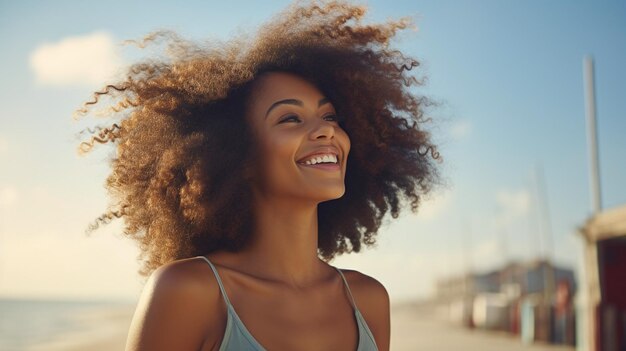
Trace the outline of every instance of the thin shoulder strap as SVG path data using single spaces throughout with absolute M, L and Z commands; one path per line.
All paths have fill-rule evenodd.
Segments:
M 334 267 L 339 273 L 343 281 L 345 286 L 347 289 L 350 299 L 351 304 L 355 310 L 358 310 L 352 294 L 346 279 L 340 269 L 336 267 Z
M 221 292 L 227 305 L 231 305 L 229 300 L 222 282 L 216 268 L 215 267 L 205 256 L 196 256 L 203 258 L 209 265 L 213 271 L 219 286 Z

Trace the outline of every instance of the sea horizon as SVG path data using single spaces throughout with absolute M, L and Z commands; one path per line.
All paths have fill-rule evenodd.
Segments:
M 76 345 L 86 339 L 96 339 L 105 337 L 114 331 L 118 332 L 120 322 L 130 323 L 131 312 L 136 302 L 129 299 L 111 298 L 94 298 L 24 297 L 12 297 L 2 296 L 0 302 L 0 350 L 7 351 L 64 350 L 72 349 L 71 345 Z

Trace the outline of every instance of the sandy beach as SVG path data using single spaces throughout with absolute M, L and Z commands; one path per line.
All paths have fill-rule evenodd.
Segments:
M 459 350 L 474 351 L 575 351 L 573 347 L 539 344 L 526 345 L 522 343 L 519 337 L 508 333 L 476 329 L 471 330 L 458 325 L 452 324 L 437 317 L 434 306 L 414 303 L 392 306 L 391 317 L 391 351 L 455 351 Z

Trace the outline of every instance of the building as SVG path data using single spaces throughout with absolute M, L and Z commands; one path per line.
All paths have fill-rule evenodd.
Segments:
M 601 212 L 589 218 L 583 226 L 578 230 L 583 240 L 584 249 L 584 273 L 581 280 L 581 295 L 577 302 L 580 313 L 580 324 L 578 345 L 581 345 L 581 350 L 598 351 L 617 351 L 626 349 L 626 205 Z
M 556 266 L 547 260 L 535 260 L 527 263 L 510 263 L 499 269 L 481 273 L 476 273 L 440 280 L 437 284 L 437 299 L 441 314 L 450 321 L 470 327 L 507 331 L 516 334 L 521 334 L 522 340 L 529 343 L 536 341 L 574 344 L 574 313 L 571 298 L 575 293 L 577 286 L 573 270 Z M 561 328 L 554 323 L 555 312 L 565 319 Z

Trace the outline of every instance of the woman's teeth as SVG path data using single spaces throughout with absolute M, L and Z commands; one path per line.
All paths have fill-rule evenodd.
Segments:
M 325 156 L 313 158 L 306 161 L 305 164 L 310 165 L 312 165 L 320 163 L 337 163 L 337 157 L 333 155 L 323 155 Z

